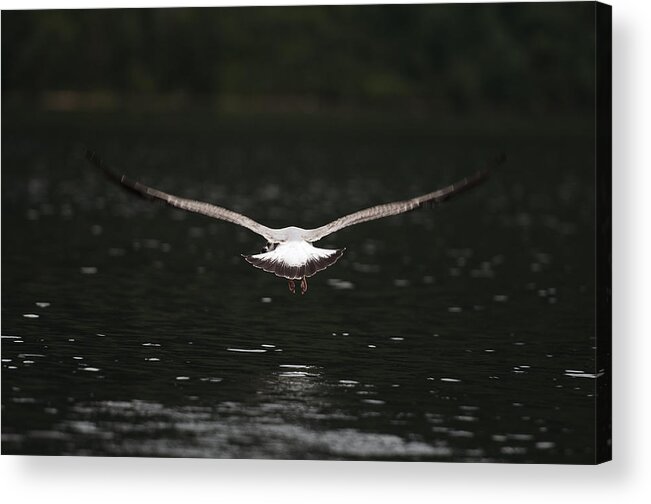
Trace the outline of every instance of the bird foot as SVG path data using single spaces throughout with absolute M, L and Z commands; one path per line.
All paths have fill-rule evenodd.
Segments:
M 308 288 L 307 278 L 304 276 L 301 280 L 301 294 L 303 295 L 307 292 Z
M 288 286 L 289 290 L 293 295 L 295 292 L 295 284 L 293 280 L 288 280 Z

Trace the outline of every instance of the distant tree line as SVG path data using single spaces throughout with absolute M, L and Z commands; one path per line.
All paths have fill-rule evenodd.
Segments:
M 537 109 L 554 110 L 590 108 L 594 98 L 594 5 L 589 3 L 437 5 L 415 6 L 328 6 L 300 7 L 11 11 L 2 12 L 2 89 L 4 93 L 32 94 L 50 90 L 99 91 L 134 94 L 183 92 L 191 96 L 302 96 L 329 103 L 367 104 L 415 99 L 436 106 L 449 106 L 456 111 L 491 106 L 525 110 Z

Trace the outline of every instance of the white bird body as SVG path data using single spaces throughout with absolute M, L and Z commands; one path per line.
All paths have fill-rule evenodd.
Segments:
M 90 150 L 86 154 L 87 159 L 106 174 L 111 180 L 125 188 L 147 199 L 158 200 L 175 207 L 192 212 L 227 221 L 244 227 L 264 237 L 267 241 L 267 245 L 262 253 L 242 256 L 253 266 L 281 277 L 288 279 L 290 291 L 294 292 L 294 280 L 301 279 L 301 290 L 303 294 L 307 291 L 307 278 L 335 263 L 342 255 L 345 249 L 325 249 L 314 247 L 313 243 L 341 229 L 364 222 L 411 211 L 424 206 L 438 204 L 457 194 L 474 186 L 483 181 L 490 173 L 488 169 L 478 171 L 473 175 L 436 191 L 410 199 L 376 206 L 355 212 L 344 216 L 318 228 L 308 229 L 292 226 L 278 229 L 270 228 L 236 212 L 208 203 L 178 197 L 155 189 L 117 174 L 110 169 Z M 495 160 L 495 165 L 504 161 L 504 155 Z
M 274 229 L 270 229 L 273 233 L 274 237 L 278 242 L 285 241 L 301 241 L 306 239 L 306 235 L 309 230 L 294 226 L 284 227 L 286 228 Z

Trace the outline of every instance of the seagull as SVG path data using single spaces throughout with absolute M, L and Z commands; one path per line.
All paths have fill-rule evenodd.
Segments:
M 487 178 L 493 168 L 505 160 L 504 153 L 495 159 L 492 166 L 480 170 L 473 174 L 445 187 L 426 194 L 409 199 L 374 206 L 346 215 L 320 227 L 309 229 L 292 226 L 277 229 L 265 226 L 241 214 L 213 204 L 175 196 L 140 183 L 114 171 L 103 162 L 94 151 L 87 150 L 86 158 L 112 181 L 129 191 L 148 200 L 159 201 L 176 208 L 237 224 L 263 237 L 268 242 L 261 253 L 241 256 L 254 267 L 288 280 L 288 286 L 291 293 L 296 293 L 295 280 L 300 280 L 301 293 L 306 294 L 308 287 L 307 279 L 333 265 L 343 254 L 346 249 L 326 249 L 316 247 L 312 244 L 342 229 L 358 224 L 390 216 L 406 213 L 422 207 L 433 207 L 464 191 L 476 186 Z

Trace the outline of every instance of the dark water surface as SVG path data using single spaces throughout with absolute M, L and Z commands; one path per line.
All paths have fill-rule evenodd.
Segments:
M 282 123 L 277 127 L 254 120 L 216 123 L 169 117 L 53 116 L 2 120 L 2 453 L 11 454 L 296 458 L 585 463 L 593 462 L 595 388 L 594 347 L 594 143 L 589 135 L 550 125 L 544 134 L 444 131 L 418 128 Z M 348 249 L 339 263 L 312 278 L 307 296 L 290 295 L 285 281 L 251 267 L 239 255 L 261 250 L 263 239 L 236 226 L 138 200 L 106 182 L 80 158 L 77 141 L 95 147 L 110 164 L 151 185 L 176 194 L 220 203 L 273 227 L 292 225 L 315 227 L 358 208 L 428 192 L 471 172 L 502 149 L 509 160 L 486 184 L 438 208 L 355 226 L 324 239 L 319 246 Z

